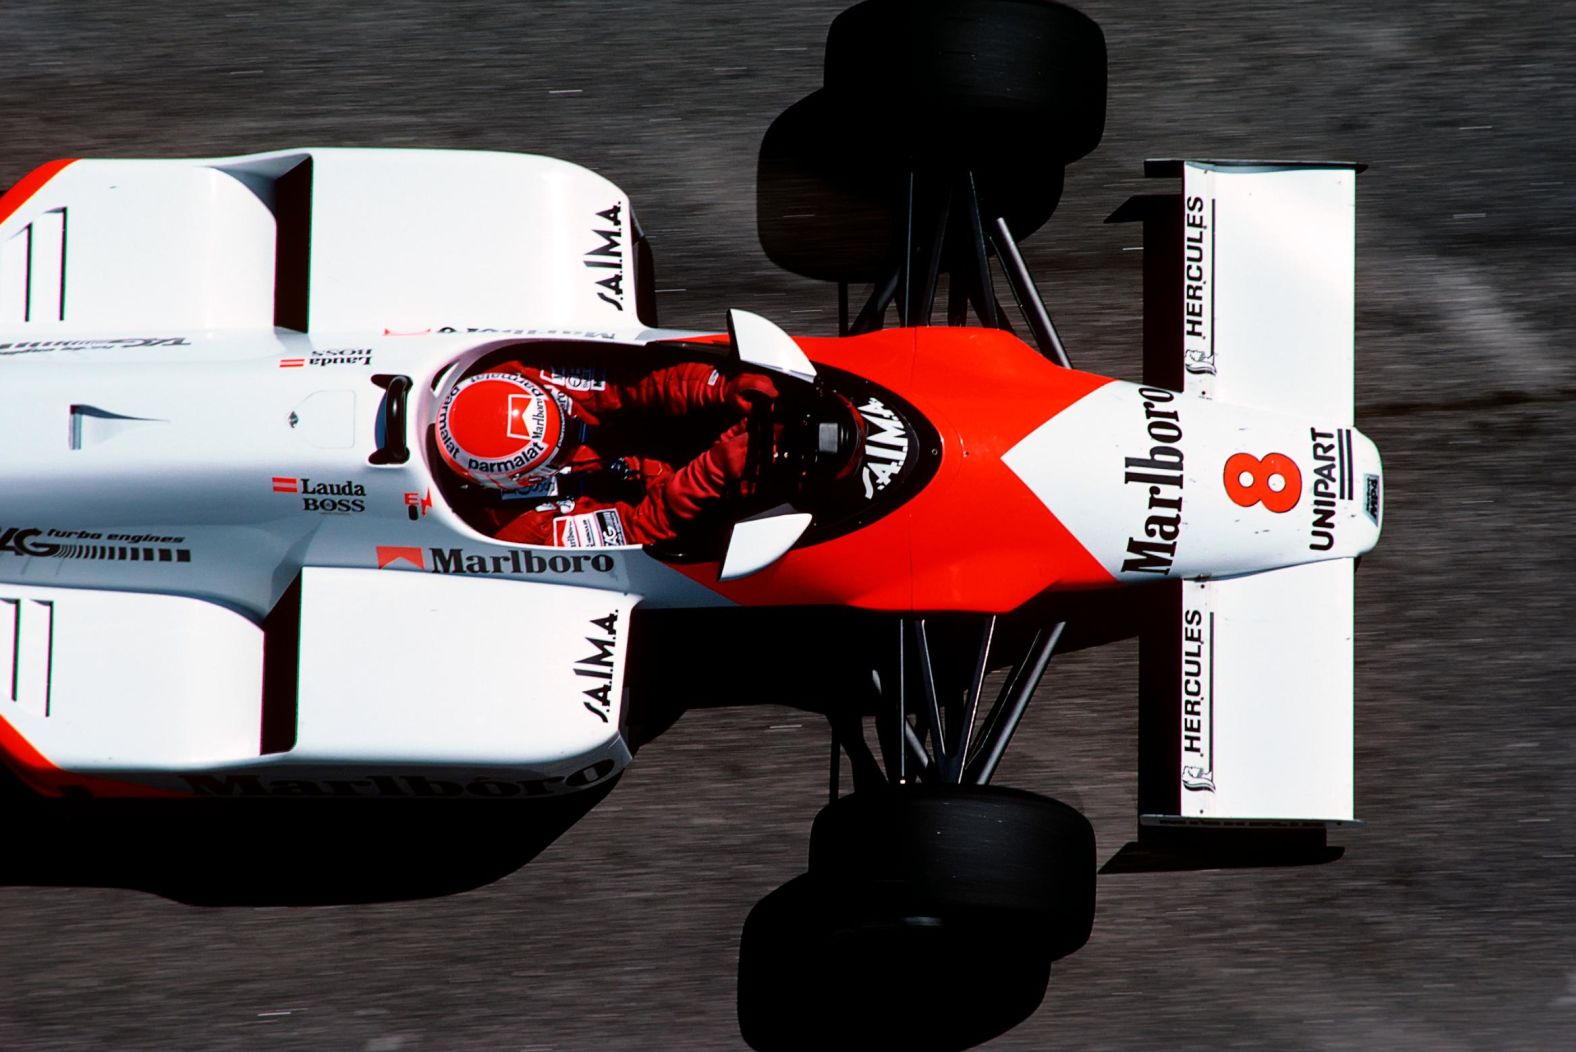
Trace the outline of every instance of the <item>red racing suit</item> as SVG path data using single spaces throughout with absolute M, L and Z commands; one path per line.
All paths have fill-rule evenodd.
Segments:
M 527 544 L 588 547 L 667 541 L 726 496 L 743 471 L 748 441 L 744 419 L 753 399 L 773 399 L 778 394 L 770 378 L 746 372 L 730 380 L 707 363 L 687 362 L 650 368 L 537 365 L 509 360 L 487 365 L 488 372 L 516 372 L 535 383 L 567 394 L 571 404 L 568 435 L 557 461 L 559 473 L 541 485 L 487 507 L 482 514 L 499 540 Z

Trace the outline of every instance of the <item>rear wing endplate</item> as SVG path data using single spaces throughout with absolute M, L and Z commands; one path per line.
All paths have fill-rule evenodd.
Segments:
M 643 326 L 640 311 L 651 317 L 644 243 L 626 195 L 606 178 L 568 162 L 532 155 L 476 151 L 317 148 L 204 159 L 84 159 L 46 165 L 0 199 L 0 325 L 13 335 L 49 337 L 76 332 L 162 333 L 190 329 L 286 329 L 311 332 L 382 331 L 413 333 L 449 326 L 549 325 L 611 334 Z

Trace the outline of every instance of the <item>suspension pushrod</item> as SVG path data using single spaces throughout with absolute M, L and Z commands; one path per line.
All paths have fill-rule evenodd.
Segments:
M 946 242 L 953 191 L 948 185 L 936 209 L 935 222 L 930 241 L 925 247 L 925 282 L 920 299 L 920 309 L 918 313 L 918 324 L 930 325 Z
M 913 325 L 914 303 L 913 271 L 916 179 L 915 172 L 911 169 L 907 172 L 903 238 L 903 258 L 900 266 L 901 274 L 898 304 L 900 324 L 905 327 Z
M 1048 311 L 1028 271 L 1004 217 L 995 219 L 993 243 L 1019 307 L 1028 321 L 1041 353 L 1064 368 L 1071 368 L 1070 362 Z
M 977 737 L 980 742 L 992 740 L 996 728 L 1002 719 L 1003 711 L 1009 699 L 1015 696 L 1016 687 L 1025 673 L 1025 661 L 1018 661 L 1011 666 L 1008 675 L 990 709 L 986 714 Z M 1032 651 L 1038 648 L 1044 636 L 1044 628 L 1036 631 L 1030 642 L 1028 650 Z M 965 768 L 977 766 L 978 756 L 966 759 Z
M 909 731 L 907 716 L 906 649 L 905 651 L 906 629 L 904 622 L 900 619 L 897 623 L 897 725 L 905 732 Z M 905 743 L 906 735 L 899 735 L 895 743 L 898 766 L 898 780 L 900 784 L 906 781 L 906 759 L 907 749 Z
M 850 335 L 854 335 L 876 331 L 881 328 L 886 310 L 895 296 L 899 280 L 899 268 L 895 268 L 887 274 L 885 279 L 872 287 L 872 292 L 848 331 Z
M 924 692 L 926 705 L 925 712 L 938 766 L 944 773 L 948 768 L 947 745 L 941 720 L 938 692 L 936 687 L 925 619 L 920 618 L 913 621 L 921 673 L 921 684 Z
M 902 724 L 904 739 L 908 751 L 912 753 L 915 758 L 920 772 L 924 772 L 930 767 L 930 760 L 923 744 L 911 725 L 905 719 Z
M 992 776 L 1022 717 L 1028 703 L 1042 677 L 1065 627 L 1065 622 L 1057 622 L 1026 659 L 1027 674 L 1015 684 L 1006 719 L 995 731 L 984 752 L 969 766 L 973 773 L 973 781 L 977 784 L 987 784 Z
M 949 763 L 948 778 L 961 782 L 971 743 L 971 737 L 980 699 L 983 692 L 989 654 L 997 619 L 996 615 L 990 615 L 981 633 L 981 642 L 963 713 L 957 733 L 958 738 Z
M 965 204 L 974 263 L 973 281 L 969 283 L 968 292 L 974 303 L 982 325 L 993 328 L 998 327 L 1000 314 L 996 300 L 993 279 L 987 252 L 985 234 L 980 216 L 978 196 L 972 172 L 967 172 L 964 178 Z

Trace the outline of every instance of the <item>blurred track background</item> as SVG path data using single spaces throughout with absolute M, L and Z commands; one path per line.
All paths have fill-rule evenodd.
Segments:
M 1070 169 L 1062 208 L 1025 249 L 1077 366 L 1136 379 L 1140 360 L 1139 230 L 1099 221 L 1144 185 L 1145 156 L 1333 158 L 1368 162 L 1358 193 L 1358 421 L 1385 453 L 1388 475 L 1386 536 L 1358 575 L 1358 811 L 1368 828 L 1338 835 L 1347 857 L 1317 869 L 1104 877 L 1090 946 L 1056 967 L 1042 1010 L 991 1049 L 1567 1049 L 1576 1047 L 1576 653 L 1567 612 L 1576 600 L 1576 373 L 1570 303 L 1576 291 L 1576 35 L 1566 6 L 1539 2 L 1083 2 L 1108 37 L 1111 91 L 1104 145 Z M 0 885 L 0 1049 L 238 1050 L 733 1049 L 737 931 L 752 903 L 803 868 L 809 822 L 824 798 L 826 733 L 816 720 L 782 708 L 693 712 L 644 751 L 610 798 L 529 865 L 472 893 L 405 903 L 314 908 L 197 908 L 134 890 Z M 466 147 L 553 153 L 596 169 L 628 190 L 655 245 L 663 323 L 719 328 L 730 305 L 759 311 L 798 333 L 835 331 L 835 291 L 774 270 L 754 241 L 754 153 L 771 118 L 819 84 L 820 44 L 843 0 L 376 3 L 3 0 L 0 20 L 0 186 L 55 156 L 209 156 L 299 145 Z M 997 780 L 1066 798 L 1095 822 L 1102 861 L 1134 834 L 1135 644 L 1058 658 Z M 256 847 L 314 864 L 312 845 L 285 837 Z M 940 991 L 916 990 L 907 1010 L 935 1010 Z M 0 811 L 0 854 L 18 850 Z M 136 851 L 137 830 L 126 830 L 111 850 Z

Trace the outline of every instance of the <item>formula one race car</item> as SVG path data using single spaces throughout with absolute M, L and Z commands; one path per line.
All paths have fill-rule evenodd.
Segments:
M 761 158 L 762 243 L 778 263 L 840 285 L 843 337 L 793 339 L 765 318 L 736 309 L 722 334 L 656 328 L 647 244 L 627 197 L 610 181 L 559 159 L 491 153 L 306 148 L 207 160 L 80 160 L 46 163 L 0 199 L 0 756 L 33 791 L 52 796 L 546 798 L 610 783 L 673 705 L 742 701 L 667 657 L 699 629 L 740 668 L 773 670 L 759 696 L 824 712 L 855 779 L 816 819 L 808 870 L 752 912 L 741 949 L 740 1024 L 757 1049 L 819 1045 L 915 1026 L 908 1043 L 957 1048 L 1008 1029 L 1040 1003 L 1051 962 L 1083 945 L 1093 925 L 1095 860 L 1091 826 L 1066 804 L 988 784 L 1055 649 L 1141 635 L 1140 844 L 1181 849 L 1228 830 L 1322 852 L 1326 828 L 1353 822 L 1352 571 L 1381 531 L 1382 463 L 1353 423 L 1353 164 L 1151 161 L 1164 186 L 1113 216 L 1145 222 L 1144 383 L 1073 370 L 1016 247 L 1055 207 L 1063 165 L 1093 148 L 1103 121 L 1104 42 L 1093 23 L 1064 6 L 1008 0 L 902 6 L 871 0 L 833 24 L 825 89 L 787 111 L 768 134 Z M 778 397 L 751 412 L 748 483 L 696 528 L 641 546 L 606 517 L 565 508 L 549 546 L 500 541 L 475 488 L 446 468 L 434 428 L 455 383 L 509 354 L 554 362 L 564 391 L 654 363 L 706 363 L 724 381 L 746 368 L 771 374 Z M 895 1023 L 872 1008 L 922 971 L 960 985 L 956 1020 Z M 869 118 L 897 100 L 961 133 L 951 138 Z M 1037 350 L 1010 335 L 996 292 L 997 269 L 1021 307 Z M 821 625 L 837 627 L 813 668 L 794 649 Z M 959 47 L 1000 57 L 999 65 L 951 62 Z M 945 277 L 948 326 L 928 324 Z M 852 319 L 846 292 L 861 282 L 872 292 Z M 801 995 L 839 1006 L 807 1019 Z M 1032 147 L 1004 127 L 1042 128 Z

